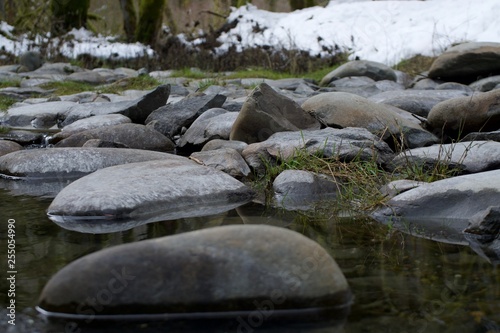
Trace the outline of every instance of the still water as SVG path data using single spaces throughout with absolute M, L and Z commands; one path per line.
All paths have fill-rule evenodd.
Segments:
M 326 211 L 311 213 L 299 213 L 267 208 L 255 203 L 249 204 L 219 215 L 158 222 L 140 226 L 130 230 L 106 234 L 84 234 L 64 229 L 50 221 L 45 212 L 52 199 L 15 195 L 0 188 L 0 217 L 1 261 L 2 277 L 7 273 L 7 227 L 9 219 L 14 219 L 16 228 L 16 293 L 17 325 L 13 327 L 7 324 L 6 308 L 9 301 L 7 280 L 2 278 L 0 284 L 0 331 L 53 333 L 65 331 L 45 321 L 34 309 L 39 294 L 50 277 L 67 264 L 84 255 L 115 245 L 181 233 L 194 230 L 232 224 L 267 224 L 292 229 L 318 242 L 334 257 L 346 276 L 355 298 L 350 314 L 342 327 L 302 327 L 298 329 L 273 327 L 272 332 L 488 332 L 500 332 L 500 270 L 480 257 L 467 247 L 440 243 L 410 236 L 367 219 L 343 218 L 334 217 Z M 116 327 L 88 329 L 90 333 L 116 331 Z

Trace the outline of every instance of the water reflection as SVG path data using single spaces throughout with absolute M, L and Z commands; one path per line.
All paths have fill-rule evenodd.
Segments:
M 233 224 L 268 224 L 288 228 L 299 232 L 321 244 L 337 261 L 346 276 L 355 296 L 355 301 L 343 332 L 481 332 L 494 331 L 500 322 L 500 271 L 466 246 L 439 243 L 415 237 L 396 231 L 372 221 L 349 218 L 340 219 L 325 213 L 308 214 L 288 212 L 277 209 L 266 208 L 257 204 L 249 204 L 230 211 L 206 217 L 196 217 L 151 223 L 120 232 L 100 234 L 85 234 L 64 229 L 51 222 L 45 214 L 51 199 L 15 196 L 0 189 L 0 210 L 1 214 L 0 239 L 6 239 L 7 219 L 16 219 L 17 265 L 17 309 L 21 318 L 28 318 L 26 332 L 58 332 L 45 323 L 33 312 L 39 293 L 50 277 L 67 264 L 80 257 L 107 247 L 205 228 Z M 0 304 L 4 310 L 8 301 L 6 279 L 0 281 Z M 300 332 L 332 332 L 332 327 L 301 327 Z M 1 312 L 0 330 L 6 327 L 6 316 Z M 6 250 L 1 250 L 1 262 L 6 263 Z M 141 328 L 157 332 L 152 323 Z M 98 327 L 97 331 L 108 331 Z

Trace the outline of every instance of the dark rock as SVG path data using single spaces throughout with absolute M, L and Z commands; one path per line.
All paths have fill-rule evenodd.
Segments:
M 468 141 L 493 141 L 500 142 L 500 129 L 499 131 L 485 132 L 473 132 L 466 135 L 461 141 L 465 142 Z
M 376 81 L 385 80 L 389 80 L 396 81 L 397 77 L 395 71 L 391 68 L 383 64 L 371 61 L 360 60 L 349 62 L 340 66 L 328 74 L 321 80 L 320 85 L 327 85 L 336 78 L 340 78 L 354 76 L 365 76 L 371 78 Z
M 44 134 L 39 132 L 28 131 L 22 130 L 11 130 L 6 133 L 0 134 L 0 138 L 16 142 L 21 145 L 40 144 L 44 138 Z
M 220 108 L 226 100 L 226 96 L 220 95 L 190 95 L 179 102 L 161 107 L 156 110 L 149 115 L 146 120 L 145 123 L 152 127 L 156 130 L 165 135 L 172 138 L 181 132 L 182 127 L 189 127 L 201 114 L 210 109 L 215 108 Z M 150 125 L 149 124 L 154 121 L 154 123 Z
M 4 155 L 8 154 L 12 152 L 22 150 L 23 148 L 22 146 L 17 143 L 13 141 L 7 140 L 0 140 L 0 157 Z
M 202 151 L 217 150 L 215 149 L 226 148 L 230 148 L 234 149 L 240 153 L 241 155 L 242 151 L 249 145 L 246 143 L 241 141 L 237 141 L 231 140 L 230 141 L 218 139 L 215 139 L 208 142 L 203 146 Z
M 76 133 L 61 141 L 56 144 L 56 147 L 82 147 L 88 140 L 95 139 L 123 144 L 128 147 L 137 149 L 152 150 L 164 152 L 172 152 L 175 147 L 174 143 L 169 139 L 160 133 L 143 125 L 127 123 L 118 125 L 102 127 L 81 132 Z
M 25 52 L 20 56 L 19 60 L 19 64 L 27 69 L 27 71 L 34 71 L 41 67 L 43 63 L 43 59 L 40 53 L 39 52 L 31 51 L 27 51 L 29 52 Z
M 105 141 L 98 139 L 92 139 L 85 142 L 82 147 L 84 148 L 88 147 L 103 148 L 129 148 L 129 147 L 122 143 L 115 142 Z
M 256 87 L 248 97 L 231 130 L 230 139 L 250 143 L 263 141 L 270 137 L 273 133 L 287 131 L 310 130 L 319 129 L 321 124 L 312 116 L 306 112 L 296 103 L 292 100 L 280 94 L 268 85 L 264 83 Z
M 71 263 L 59 271 L 48 281 L 40 295 L 39 307 L 52 316 L 59 317 L 98 320 L 104 315 L 154 315 L 150 318 L 164 319 L 167 313 L 169 320 L 188 315 L 190 320 L 217 315 L 235 320 L 235 312 L 246 315 L 262 307 L 273 313 L 269 320 L 286 315 L 288 310 L 296 310 L 288 313 L 289 320 L 301 314 L 300 310 L 328 308 L 329 316 L 346 317 L 352 298 L 346 279 L 335 261 L 320 245 L 300 234 L 283 228 L 260 225 L 237 225 L 212 228 L 112 247 L 90 254 Z M 90 316 L 81 309 L 94 309 L 93 299 L 103 299 L 109 295 L 105 302 L 99 302 L 99 312 Z M 300 275 L 292 273 L 299 269 Z
M 199 164 L 214 168 L 224 172 L 235 178 L 242 178 L 248 176 L 251 171 L 249 167 L 239 152 L 231 148 L 219 148 L 221 149 L 198 152 L 191 154 L 190 158 Z

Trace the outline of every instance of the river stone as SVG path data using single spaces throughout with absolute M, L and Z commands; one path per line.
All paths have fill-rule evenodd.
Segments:
M 44 137 L 43 133 L 31 131 L 23 130 L 11 130 L 6 133 L 0 133 L 0 138 L 15 142 L 22 145 L 38 144 L 42 143 Z
M 123 115 L 119 114 L 109 114 L 107 115 L 103 115 L 95 116 L 79 120 L 63 128 L 62 132 L 73 134 L 84 131 L 101 127 L 117 125 L 127 123 L 131 123 L 131 119 Z
M 187 217 L 211 215 L 232 209 L 252 199 L 253 193 L 247 186 L 228 175 L 215 169 L 199 165 L 188 159 L 179 156 L 175 159 L 170 159 L 128 164 L 101 169 L 72 183 L 61 191 L 48 208 L 48 214 L 51 219 L 69 229 L 98 233 L 122 230 L 129 227 L 126 223 L 131 222 L 131 227 L 135 227 L 137 222 L 146 223 L 154 221 L 169 220 Z M 106 222 L 94 223 L 106 216 Z
M 413 148 L 426 146 L 438 142 L 438 139 L 432 134 L 423 129 L 413 121 L 410 121 L 393 110 L 394 107 L 376 103 L 357 95 L 339 92 L 331 92 L 317 95 L 310 98 L 303 103 L 302 108 L 307 111 L 314 114 L 320 121 L 328 126 L 339 128 L 354 127 L 366 128 L 372 133 L 380 137 L 384 140 L 392 141 L 397 140 L 403 135 L 407 146 Z
M 470 86 L 473 90 L 478 91 L 485 92 L 490 91 L 494 89 L 498 89 L 498 87 L 500 84 L 500 75 L 496 75 L 494 76 L 489 77 L 482 79 L 481 79 L 470 84 Z
M 3 122 L 10 127 L 26 127 L 33 128 L 31 122 L 34 119 L 40 114 L 51 115 L 56 119 L 64 119 L 64 118 L 76 104 L 72 102 L 45 102 L 47 103 L 42 103 L 11 108 L 9 109 L 4 117 Z
M 387 202 L 385 207 L 375 211 L 372 215 L 375 219 L 386 224 L 391 224 L 401 230 L 415 235 L 440 241 L 461 244 L 467 244 L 464 238 L 463 231 L 472 220 L 476 221 L 477 214 L 487 211 L 491 207 L 497 206 L 500 201 L 500 169 L 478 173 L 454 177 L 422 185 L 398 195 Z
M 86 147 L 105 148 L 129 148 L 129 147 L 122 143 L 116 142 L 105 141 L 98 139 L 90 139 L 84 143 L 82 147 Z
M 500 263 L 500 206 L 492 206 L 473 217 L 471 222 L 467 228 L 464 231 L 465 238 L 469 241 L 471 248 L 477 253 L 495 265 Z
M 455 90 L 462 91 L 466 93 L 469 95 L 473 94 L 474 91 L 467 85 L 455 82 L 447 82 L 440 84 L 434 89 L 439 90 Z
M 233 125 L 238 115 L 236 112 L 229 112 L 221 108 L 213 108 L 205 112 L 197 118 L 180 139 L 177 146 L 181 148 L 187 145 L 196 146 L 200 146 L 213 139 L 228 139 Z
M 22 150 L 23 148 L 22 146 L 17 143 L 13 141 L 7 140 L 0 140 L 0 157 L 4 155 L 8 154 L 12 152 Z
M 471 132 L 484 131 L 492 131 L 500 129 L 500 90 L 493 90 L 489 92 L 475 94 L 469 97 L 460 97 L 441 102 L 434 106 L 429 113 L 427 120 L 428 125 L 432 128 L 438 130 L 442 130 L 448 135 L 466 134 Z
M 273 183 L 274 199 L 277 206 L 290 210 L 306 210 L 311 209 L 314 203 L 326 200 L 331 200 L 335 198 L 340 190 L 341 185 L 335 182 L 335 180 L 321 174 L 316 174 L 308 171 L 298 170 L 285 170 L 276 177 Z
M 248 143 L 260 142 L 267 139 L 274 133 L 288 131 L 311 130 L 320 129 L 320 123 L 313 117 L 302 109 L 297 103 L 285 96 L 277 92 L 266 83 L 262 83 L 254 89 L 248 97 L 239 113 L 231 131 L 230 139 L 241 141 Z
M 251 171 L 249 167 L 239 152 L 231 148 L 221 148 L 221 149 L 198 152 L 191 154 L 190 158 L 199 164 L 214 168 L 224 172 L 235 178 L 242 178 L 249 175 Z
M 72 178 L 77 178 L 103 168 L 116 165 L 162 159 L 167 160 L 178 160 L 182 158 L 175 155 L 157 152 L 132 149 L 92 148 L 55 148 L 51 149 L 34 149 L 17 151 L 0 157 L 0 175 L 17 178 L 38 179 L 48 179 L 55 178 L 59 179 Z
M 417 181 L 404 179 L 399 180 L 393 181 L 381 187 L 379 190 L 381 194 L 388 198 L 392 198 L 399 194 L 424 184 L 424 182 Z
M 60 141 L 56 145 L 56 147 L 82 147 L 88 140 L 97 139 L 104 141 L 120 143 L 128 147 L 137 149 L 152 150 L 164 152 L 172 152 L 175 148 L 174 143 L 169 139 L 160 133 L 143 125 L 127 123 L 116 125 L 97 128 L 76 133 Z
M 265 170 L 264 165 L 271 162 L 279 159 L 284 160 L 291 158 L 296 154 L 298 150 L 305 150 L 311 155 L 320 153 L 324 158 L 336 157 L 344 161 L 351 161 L 355 159 L 366 160 L 371 160 L 375 159 L 379 164 L 383 164 L 393 157 L 393 152 L 385 142 L 381 141 L 374 135 L 365 129 L 361 128 L 346 128 L 342 129 L 327 128 L 313 131 L 280 132 L 273 135 L 265 141 L 251 144 L 243 150 L 242 155 L 250 166 L 260 172 Z
M 234 149 L 240 153 L 241 155 L 242 151 L 249 145 L 246 143 L 241 141 L 229 140 L 215 139 L 206 143 L 203 147 L 201 151 L 207 151 L 214 150 L 222 148 L 230 148 Z
M 135 123 L 143 124 L 147 117 L 155 110 L 165 105 L 170 93 L 170 85 L 162 85 L 142 97 L 138 98 L 134 100 L 117 102 L 86 103 L 75 105 L 67 114 L 65 119 L 62 123 L 63 127 L 68 125 L 78 120 L 98 115 L 115 114 L 121 114 L 128 117 Z
M 100 75 L 100 73 L 94 71 L 86 70 L 87 71 L 73 73 L 69 75 L 66 79 L 68 81 L 83 83 L 94 85 L 98 85 L 113 82 L 111 81 L 107 82 L 106 78 L 102 75 Z
M 39 52 L 33 51 L 27 51 L 22 54 L 19 58 L 19 64 L 24 67 L 27 71 L 34 71 L 41 67 L 43 63 L 43 59 L 41 54 Z
M 48 74 L 53 75 L 66 76 L 72 73 L 85 71 L 83 69 L 77 66 L 72 65 L 69 63 L 44 63 L 41 67 L 29 74 L 30 77 L 35 76 L 35 77 L 41 74 L 44 75 Z
M 462 82 L 469 83 L 476 81 L 479 77 L 483 77 L 500 74 L 500 43 L 486 42 L 472 42 L 458 45 L 450 48 L 438 57 L 432 64 L 428 74 L 430 78 L 439 78 L 446 81 Z
M 460 90 L 423 90 L 409 89 L 411 90 L 399 91 L 388 91 L 369 97 L 368 100 L 378 103 L 391 105 L 423 117 L 427 117 L 428 114 L 433 107 L 440 102 L 457 97 L 469 96 L 469 94 Z
M 281 310 L 296 310 L 329 307 L 333 313 L 343 312 L 350 307 L 352 297 L 347 281 L 334 259 L 317 243 L 296 232 L 283 228 L 261 225 L 232 225 L 201 230 L 111 247 L 88 255 L 71 263 L 59 271 L 47 282 L 39 298 L 39 308 L 56 317 L 67 315 L 71 317 L 85 314 L 82 309 L 93 309 L 92 299 L 108 297 L 105 302 L 98 302 L 99 308 L 94 319 L 99 319 L 99 315 L 112 315 L 169 314 L 169 319 L 184 314 L 192 314 L 191 319 L 200 314 L 216 314 L 234 318 L 234 311 L 249 313 L 262 306 L 278 316 Z
M 166 136 L 172 138 L 181 132 L 182 127 L 188 127 L 202 114 L 206 111 L 213 108 L 220 108 L 226 100 L 226 96 L 220 95 L 214 95 L 194 94 L 186 97 L 174 104 L 169 104 L 159 108 L 150 114 L 145 121 L 145 123 Z
M 341 78 L 353 76 L 365 76 L 377 81 L 383 80 L 387 80 L 396 81 L 397 77 L 395 71 L 391 68 L 381 63 L 371 61 L 361 60 L 357 60 L 346 63 L 340 66 L 328 74 L 321 80 L 320 85 L 325 86 L 327 85 L 336 78 Z
M 473 132 L 466 135 L 462 140 L 463 141 L 493 141 L 500 142 L 500 130 L 496 131 L 488 132 Z

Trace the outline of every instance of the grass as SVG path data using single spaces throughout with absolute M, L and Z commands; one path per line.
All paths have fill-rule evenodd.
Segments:
M 1 88 L 14 87 L 20 87 L 21 80 L 0 80 L 0 90 Z
M 420 55 L 417 55 L 410 58 L 403 60 L 393 67 L 395 69 L 404 72 L 411 75 L 417 75 L 425 71 L 429 70 L 436 57 L 432 57 Z
M 15 103 L 18 101 L 10 97 L 0 96 L 0 112 L 4 112 L 9 108 Z

